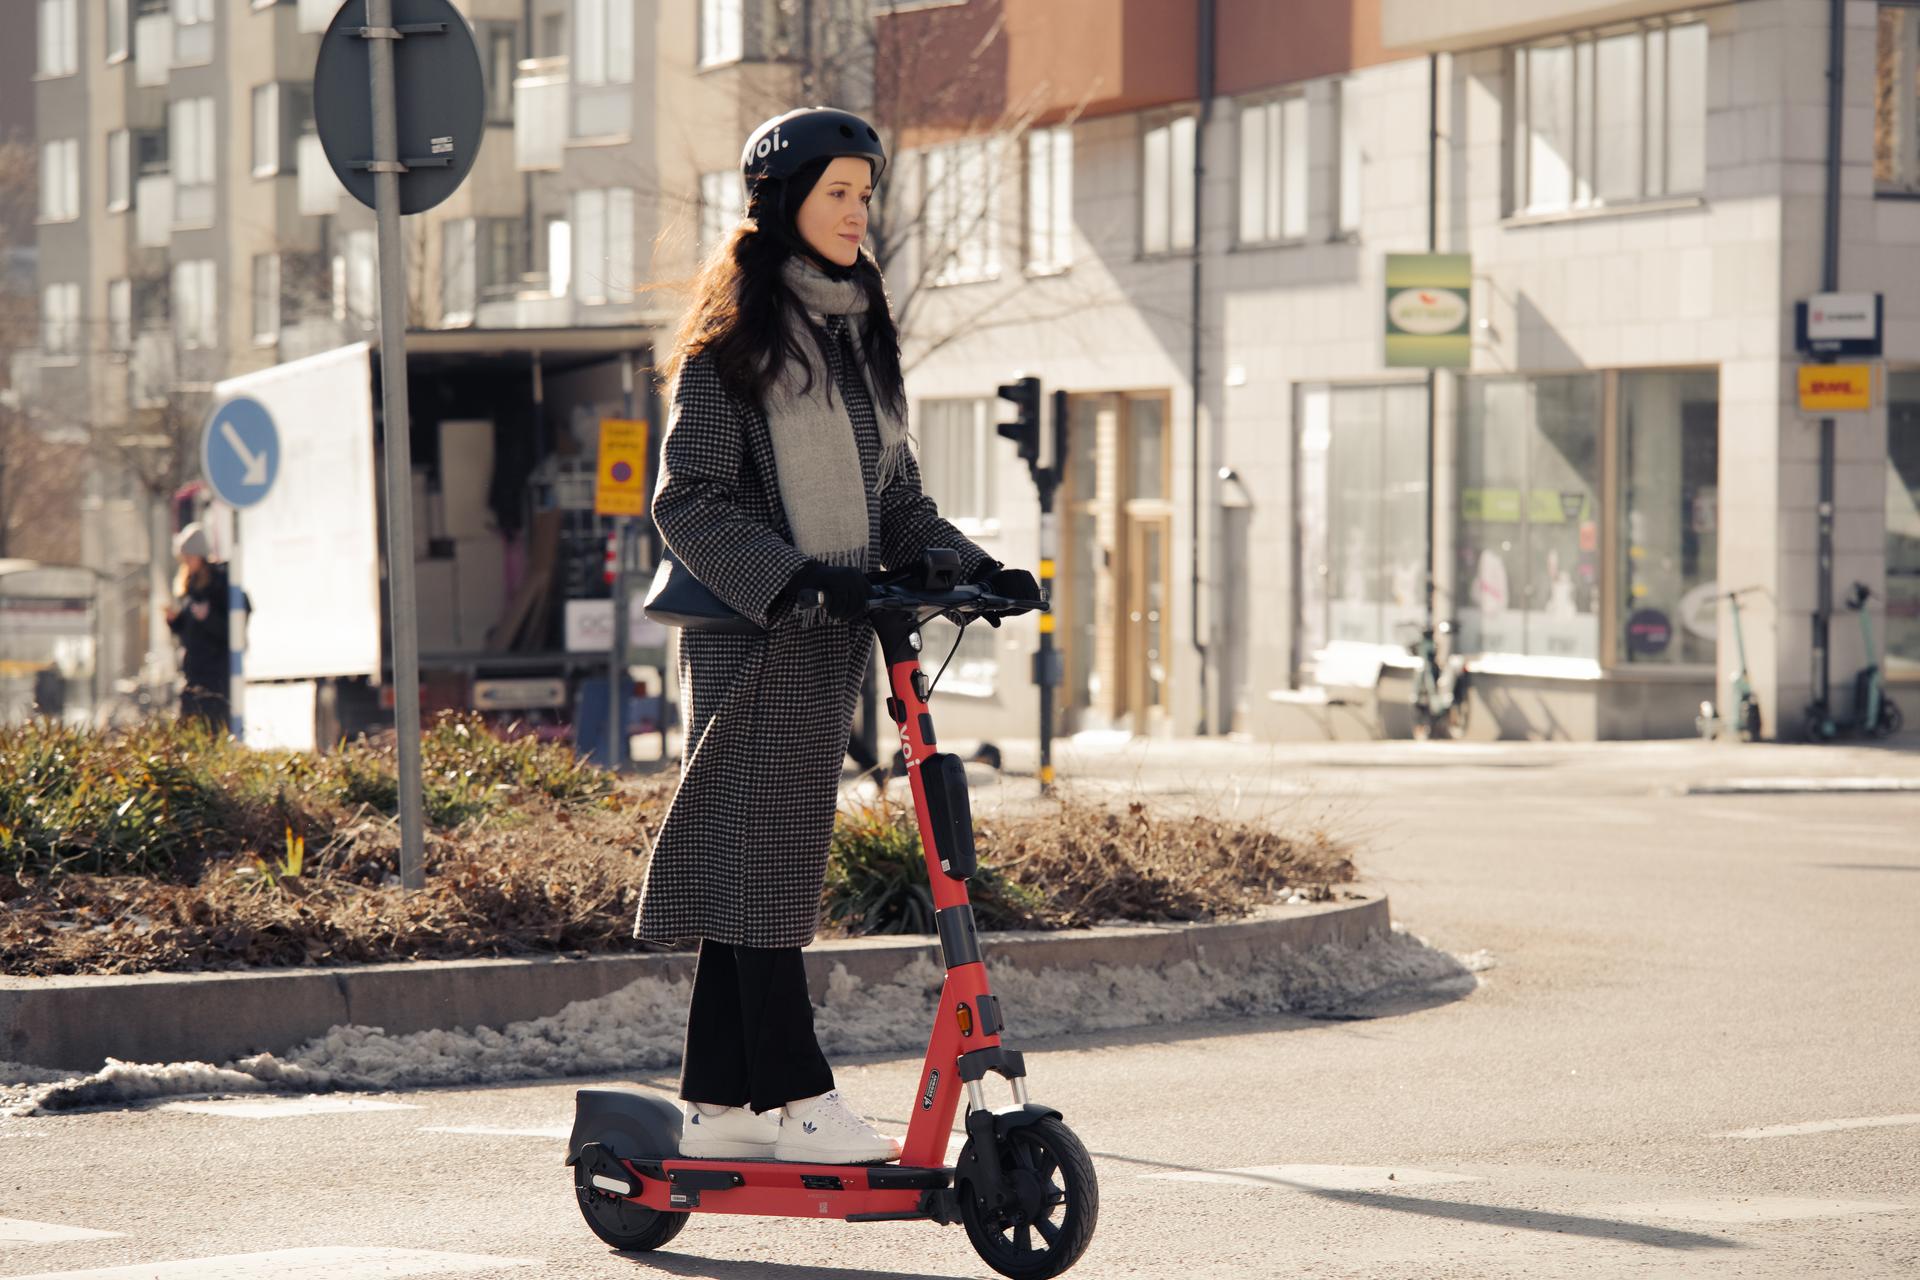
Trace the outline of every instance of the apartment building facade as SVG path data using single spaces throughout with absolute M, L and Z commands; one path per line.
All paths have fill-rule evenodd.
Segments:
M 1745 615 L 1749 661 L 1771 731 L 1792 730 L 1811 687 L 1820 430 L 1795 404 L 1792 304 L 1819 288 L 1825 180 L 1827 5 L 1818 0 L 1500 4 L 1239 0 L 821 0 L 467 0 L 488 75 L 491 131 L 476 172 L 453 201 L 409 224 L 411 322 L 483 349 L 520 336 L 596 331 L 647 356 L 671 331 L 681 282 L 739 213 L 738 144 L 756 122 L 811 99 L 871 112 L 895 152 L 874 225 L 902 328 L 926 483 L 961 527 L 1009 564 L 1038 558 L 1037 505 L 1025 469 L 995 433 L 994 386 L 1024 372 L 1069 395 L 1070 440 L 1057 543 L 1062 729 L 1284 736 L 1400 732 L 1405 626 L 1420 617 L 1426 552 L 1428 379 L 1382 360 L 1385 255 L 1434 249 L 1472 255 L 1473 360 L 1434 376 L 1433 526 L 1438 605 L 1480 670 L 1472 734 L 1581 738 L 1685 733 L 1732 663 L 1726 587 L 1763 585 Z M 40 400 L 138 441 L 152 415 L 226 373 L 304 354 L 373 328 L 373 225 L 319 162 L 305 94 L 326 0 L 36 0 L 43 29 L 36 107 L 53 204 L 42 209 Z M 1866 581 L 1893 676 L 1920 675 L 1920 332 L 1905 281 L 1920 225 L 1911 66 L 1920 56 L 1920 8 L 1846 0 L 1840 285 L 1886 295 L 1886 351 L 1872 408 L 1836 431 L 1834 582 Z M 943 681 L 954 735 L 1008 735 L 1032 724 L 1031 619 L 964 637 Z M 96 553 L 106 558 L 157 526 L 103 477 Z M 1831 632 L 1836 699 L 1864 655 L 1852 618 L 1836 611 Z
M 923 445 L 944 464 L 978 458 L 977 478 L 933 482 L 980 503 L 982 533 L 1003 560 L 1030 560 L 1037 535 L 1031 486 L 992 430 L 992 386 L 1019 369 L 1071 394 L 1072 432 L 1058 561 L 1067 682 L 1063 727 L 1284 737 L 1405 733 L 1405 644 L 1424 607 L 1428 379 L 1383 361 L 1386 254 L 1434 250 L 1472 255 L 1472 363 L 1435 374 L 1433 529 L 1438 610 L 1478 670 L 1471 734 L 1573 739 L 1691 734 L 1700 701 L 1725 695 L 1735 656 L 1724 590 L 1743 586 L 1746 653 L 1769 733 L 1796 734 L 1813 685 L 1819 525 L 1819 418 L 1798 408 L 1793 304 L 1822 288 L 1829 6 L 1816 0 L 1644 3 L 1185 5 L 1004 2 L 1005 106 L 1024 126 L 995 144 L 930 110 L 919 134 L 960 159 L 981 146 L 1001 181 L 937 304 L 960 332 L 912 365 Z M 1914 188 L 1913 65 L 1919 8 L 1852 0 L 1845 4 L 1839 288 L 1885 295 L 1885 350 L 1870 411 L 1843 415 L 1835 433 L 1830 664 L 1835 709 L 1850 707 L 1852 674 L 1867 660 L 1858 620 L 1840 601 L 1860 581 L 1898 699 L 1920 673 L 1920 435 L 1915 425 Z M 967 639 L 975 732 L 1031 700 L 1025 631 Z M 1210 17 L 1214 55 L 1195 56 Z

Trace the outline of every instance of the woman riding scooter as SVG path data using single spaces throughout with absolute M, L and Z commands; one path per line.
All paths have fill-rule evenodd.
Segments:
M 957 550 L 964 575 L 1011 599 L 1038 598 L 1031 574 L 1003 568 L 942 518 L 924 492 L 909 444 L 898 338 L 878 266 L 862 249 L 871 197 L 887 159 L 875 129 L 848 112 L 819 108 L 787 112 L 755 129 L 743 152 L 746 216 L 705 262 L 665 372 L 674 381 L 653 516 L 667 544 L 690 573 L 764 632 L 746 635 L 691 631 L 682 634 L 681 677 L 688 734 L 681 783 L 655 843 L 635 935 L 655 941 L 700 940 L 680 1085 L 686 1109 L 680 1152 L 687 1157 L 767 1157 L 820 1164 L 894 1160 L 900 1148 L 845 1105 L 817 1041 L 801 950 L 814 937 L 851 716 L 870 664 L 872 632 L 863 621 L 869 571 L 912 564 L 933 547 Z

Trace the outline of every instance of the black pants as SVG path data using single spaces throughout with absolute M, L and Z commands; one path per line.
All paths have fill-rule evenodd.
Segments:
M 751 1106 L 755 1112 L 767 1112 L 794 1100 L 824 1094 L 834 1088 L 832 1072 L 818 1045 L 803 961 L 799 948 L 769 949 L 738 947 L 703 939 L 700 946 L 688 1020 L 680 1096 L 687 1101 L 726 1106 Z

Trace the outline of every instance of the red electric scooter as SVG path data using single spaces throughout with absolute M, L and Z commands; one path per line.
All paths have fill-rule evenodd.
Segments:
M 921 624 L 942 615 L 960 624 L 1012 610 L 1047 610 L 1045 601 L 1014 601 L 958 581 L 958 556 L 931 550 L 916 572 L 877 576 L 869 608 L 893 690 L 886 707 L 898 730 L 911 785 L 947 972 L 900 1161 L 874 1165 L 812 1165 L 768 1159 L 689 1159 L 678 1155 L 683 1111 L 661 1094 L 619 1089 L 580 1089 L 567 1153 L 581 1210 L 591 1231 L 618 1250 L 649 1251 L 671 1242 L 694 1213 L 727 1213 L 868 1222 L 930 1220 L 947 1226 L 960 1221 L 983 1262 L 1013 1280 L 1056 1276 L 1077 1262 L 1093 1235 L 1099 1202 L 1095 1172 L 1087 1150 L 1054 1109 L 1029 1101 L 1022 1054 L 1003 1046 L 1001 1009 L 990 990 L 966 885 L 977 865 L 964 767 L 959 756 L 938 752 L 928 704 L 933 689 L 920 666 Z M 945 1163 L 949 1135 L 964 1092 L 966 1139 L 955 1164 Z M 1013 1104 L 990 1109 L 982 1081 L 993 1073 L 1011 1085 Z

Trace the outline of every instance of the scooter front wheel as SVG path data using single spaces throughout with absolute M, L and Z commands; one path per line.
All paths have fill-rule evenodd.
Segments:
M 1903 726 L 1903 714 L 1897 705 L 1890 699 L 1882 696 L 1876 730 L 1877 736 L 1890 737 L 1899 733 Z
M 1000 1145 L 1001 1168 L 1015 1194 L 1011 1205 L 997 1206 L 986 1203 L 970 1182 L 959 1187 L 962 1219 L 972 1245 L 985 1263 L 1011 1280 L 1041 1280 L 1061 1274 L 1077 1261 L 1091 1240 L 1098 1214 L 1098 1187 L 1091 1158 L 1078 1138 L 1060 1119 L 1049 1117 L 1009 1132 Z M 971 1163 L 963 1150 L 960 1168 Z
M 690 1214 L 658 1211 L 592 1186 L 590 1173 L 584 1160 L 574 1166 L 576 1195 L 584 1219 L 595 1235 L 615 1249 L 632 1252 L 643 1252 L 661 1248 L 673 1239 L 687 1224 Z

